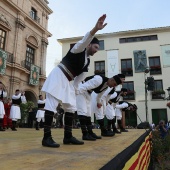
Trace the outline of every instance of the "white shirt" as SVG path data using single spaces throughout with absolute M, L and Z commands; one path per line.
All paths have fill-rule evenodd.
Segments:
M 91 79 L 80 85 L 78 90 L 78 94 L 81 94 L 88 90 L 91 90 L 98 87 L 102 84 L 103 80 L 101 76 L 97 75 L 95 76 Z M 103 86 L 101 90 L 104 89 L 106 90 L 101 91 L 103 92 L 97 94 L 97 102 L 99 103 L 101 102 L 101 98 L 104 93 L 107 89 L 106 87 L 108 87 L 107 82 L 103 85 Z
M 75 53 L 79 53 L 85 50 L 85 49 L 90 43 L 94 37 L 94 36 L 91 35 L 90 32 L 87 32 L 85 36 L 84 36 L 82 40 L 78 41 L 73 47 L 70 52 Z M 78 86 L 80 82 L 84 80 L 86 76 L 86 72 L 84 72 L 79 75 L 80 76 L 75 77 L 74 82 L 74 86 L 77 91 L 78 87 Z M 85 60 L 84 67 L 87 63 L 87 58 L 89 58 L 89 56 L 87 56 L 87 51 L 85 51 Z

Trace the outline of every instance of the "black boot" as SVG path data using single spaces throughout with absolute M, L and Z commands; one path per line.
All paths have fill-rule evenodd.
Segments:
M 117 120 L 119 127 L 121 132 L 127 132 L 129 131 L 123 128 L 121 120 Z
M 74 114 L 69 112 L 65 112 L 64 123 L 65 121 L 64 134 L 63 144 L 68 144 L 81 145 L 85 143 L 83 142 L 78 140 L 74 137 L 72 135 L 72 128 L 73 118 Z
M 3 124 L 3 119 L 0 119 L 0 131 L 5 131 L 5 128 L 4 130 L 2 126 Z
M 80 115 L 78 117 L 80 122 L 80 126 L 82 131 L 83 137 L 82 135 L 82 140 L 86 140 L 95 141 L 96 139 L 89 135 L 88 130 L 87 132 L 86 120 L 86 116 Z
M 54 112 L 47 110 L 45 111 L 45 115 L 44 130 L 44 136 L 42 141 L 42 145 L 48 147 L 54 147 L 56 148 L 61 146 L 55 142 L 52 138 L 51 133 L 51 127 L 53 119 Z
M 86 124 L 88 132 L 92 138 L 97 139 L 101 139 L 101 136 L 97 136 L 92 130 L 92 126 L 91 117 L 86 117 Z
M 117 134 L 121 134 L 120 130 L 119 132 L 115 125 L 116 119 L 112 119 L 112 124 L 113 132 Z
M 36 130 L 39 130 L 39 123 L 40 122 L 36 121 Z
M 111 129 L 112 124 L 112 120 L 109 120 L 108 118 L 107 123 L 108 121 L 107 128 L 108 132 L 113 133 L 113 131 Z
M 12 131 L 17 131 L 16 126 L 16 121 L 12 121 L 12 128 L 11 126 Z
M 115 135 L 112 131 L 112 133 L 107 131 L 107 130 L 104 125 L 104 119 L 99 119 L 101 120 L 97 120 L 100 126 L 101 132 L 101 136 L 103 136 L 110 137 Z

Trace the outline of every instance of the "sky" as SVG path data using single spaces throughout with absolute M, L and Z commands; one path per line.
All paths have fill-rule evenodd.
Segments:
M 55 63 L 61 60 L 62 56 L 62 49 L 61 45 L 57 41 L 57 39 L 76 37 L 85 35 L 89 31 L 94 27 L 99 17 L 106 13 L 107 16 L 106 21 L 107 25 L 104 29 L 97 32 L 97 34 L 108 33 L 122 31 L 150 28 L 170 26 L 170 19 L 169 15 L 170 0 L 48 0 L 50 9 L 54 12 L 49 16 L 48 25 L 48 31 L 53 35 L 49 39 L 49 44 L 47 48 L 46 72 L 47 76 L 53 68 L 55 67 Z

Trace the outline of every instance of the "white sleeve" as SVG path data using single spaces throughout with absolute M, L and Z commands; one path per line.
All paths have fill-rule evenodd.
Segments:
M 27 101 L 26 102 L 26 98 L 23 94 L 23 96 L 21 96 L 21 99 L 22 103 L 26 103 Z
M 3 91 L 3 98 L 7 97 L 7 92 L 5 91 Z
M 74 81 L 73 85 L 74 83 L 75 90 L 77 90 L 80 83 L 81 82 L 85 79 L 86 75 L 86 72 L 84 72 L 79 75 L 80 76 L 75 77 Z
M 97 94 L 97 103 L 101 103 L 101 99 L 103 94 L 104 94 L 107 89 L 105 90 L 104 90 L 100 93 Z
M 12 99 L 16 100 L 14 99 L 19 99 L 21 97 L 21 93 L 17 94 L 19 95 L 14 95 L 13 94 Z
M 38 104 L 44 104 L 45 102 L 45 100 L 38 100 Z
M 123 104 L 118 104 L 117 103 L 116 108 L 121 109 L 129 107 L 128 106 L 128 104 L 126 103 L 121 103 Z
M 109 100 L 110 98 L 110 100 L 115 98 L 116 96 L 117 98 L 117 92 L 115 92 L 111 95 L 110 96 Z
M 81 39 L 83 40 L 78 41 L 73 47 L 70 52 L 75 53 L 79 53 L 83 51 L 84 51 L 85 48 L 89 45 L 92 40 L 94 36 L 91 35 L 90 32 L 85 33 L 87 34 Z
M 94 89 L 95 88 L 102 84 L 102 77 L 97 75 L 95 76 L 93 76 L 95 77 L 87 81 L 79 86 L 79 91 L 78 89 L 79 93 L 82 93 L 88 90 Z

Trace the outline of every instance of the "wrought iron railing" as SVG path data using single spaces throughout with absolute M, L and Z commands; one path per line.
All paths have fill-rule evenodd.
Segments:
M 21 62 L 21 66 L 25 68 L 30 71 L 31 65 L 32 64 L 26 61 L 27 60 L 22 60 Z M 42 75 L 42 71 L 40 67 L 40 71 L 39 74 Z
M 123 100 L 135 100 L 135 91 L 128 91 L 126 96 L 123 97 Z
M 35 15 L 33 11 L 30 11 L 30 15 L 32 19 L 36 21 L 38 23 L 40 23 L 40 18 L 39 17 Z
M 7 62 L 12 63 L 14 62 L 14 59 L 13 54 L 6 51 L 2 49 L 0 50 L 3 50 L 7 55 Z

